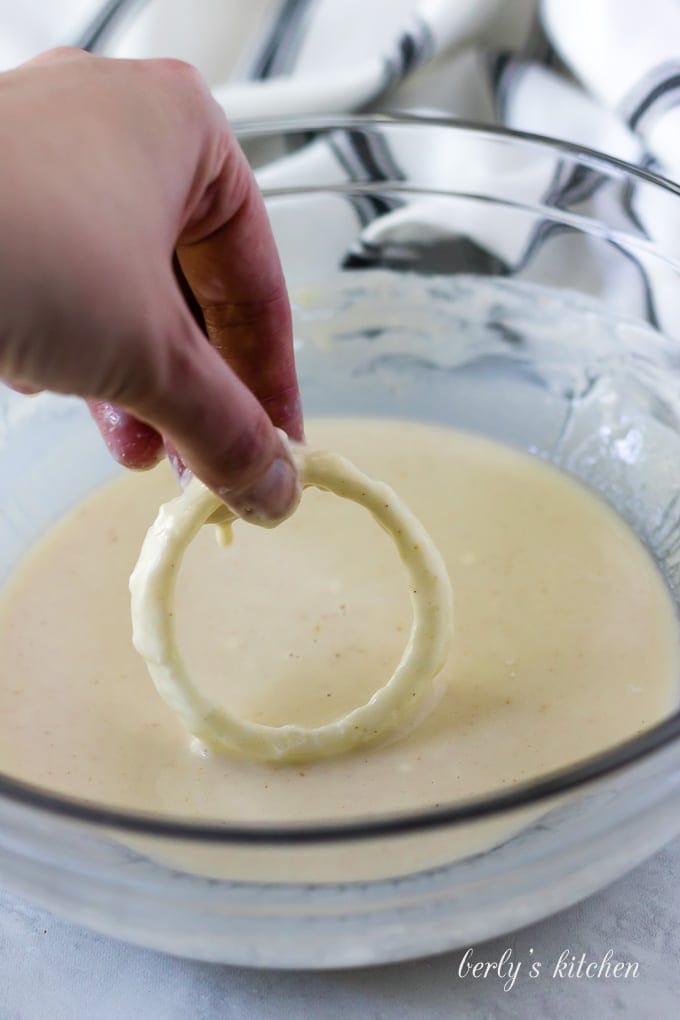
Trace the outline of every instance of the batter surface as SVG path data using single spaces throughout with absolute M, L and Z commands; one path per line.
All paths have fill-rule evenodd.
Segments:
M 189 817 L 262 822 L 344 817 L 432 805 L 497 789 L 573 762 L 633 735 L 666 715 L 677 704 L 678 628 L 670 593 L 647 552 L 616 514 L 588 491 L 541 461 L 477 437 L 415 423 L 346 419 L 307 422 L 309 442 L 336 450 L 393 487 L 425 525 L 446 560 L 455 595 L 455 638 L 444 673 L 448 692 L 424 722 L 398 739 L 336 758 L 296 765 L 266 764 L 215 754 L 196 746 L 158 695 L 130 641 L 129 576 L 157 507 L 177 490 L 166 466 L 148 475 L 123 477 L 79 506 L 45 538 L 3 591 L 0 607 L 0 770 L 33 783 L 93 801 Z M 365 512 L 345 501 L 310 490 L 295 516 L 273 532 L 241 524 L 233 547 L 218 549 L 212 528 L 205 528 L 186 555 L 177 590 L 178 635 L 189 667 L 205 681 L 205 692 L 256 722 L 319 725 L 364 702 L 395 668 L 411 621 L 406 578 L 389 541 Z

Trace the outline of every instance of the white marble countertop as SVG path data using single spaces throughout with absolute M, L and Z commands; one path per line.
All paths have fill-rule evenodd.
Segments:
M 450 1020 L 454 1018 L 542 1020 L 602 1020 L 622 1016 L 643 1020 L 675 1020 L 680 1011 L 680 843 L 676 842 L 612 886 L 579 905 L 512 935 L 475 947 L 475 960 L 498 960 L 509 947 L 515 961 L 524 961 L 512 988 L 504 992 L 497 976 L 480 980 L 459 976 L 462 952 L 410 963 L 354 971 L 318 972 L 259 971 L 198 963 L 131 947 L 58 920 L 6 894 L 0 894 L 0 1020 L 126 1020 L 143 1016 L 147 1020 L 268 1020 L 272 1018 L 327 1020 L 354 1018 L 361 1020 Z M 639 963 L 637 976 L 625 978 L 552 977 L 552 972 L 563 950 L 599 963 L 610 948 L 616 959 Z M 528 969 L 533 958 L 544 963 L 539 977 L 531 980 Z

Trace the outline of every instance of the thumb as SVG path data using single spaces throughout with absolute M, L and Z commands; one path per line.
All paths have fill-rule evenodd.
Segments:
M 178 296 L 172 302 L 174 314 L 164 318 L 173 323 L 171 334 L 161 340 L 151 359 L 141 359 L 154 375 L 146 387 L 138 387 L 133 402 L 120 401 L 127 410 L 162 434 L 174 446 L 187 467 L 239 516 L 265 526 L 272 526 L 287 517 L 296 507 L 300 496 L 300 483 L 287 441 L 273 425 L 261 404 L 208 342 Z

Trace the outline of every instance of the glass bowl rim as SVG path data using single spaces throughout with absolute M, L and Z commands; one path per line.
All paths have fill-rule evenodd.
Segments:
M 234 120 L 230 124 L 239 139 L 251 139 L 258 136 L 287 135 L 378 127 L 401 126 L 413 126 L 417 128 L 442 128 L 490 139 L 500 138 L 558 152 L 605 171 L 613 169 L 639 181 L 659 187 L 673 195 L 680 196 L 680 183 L 644 167 L 639 166 L 591 147 L 550 136 L 497 125 L 489 125 L 467 119 L 428 114 L 401 112 L 395 113 L 337 115 L 329 116 L 321 114 L 298 117 L 275 117 L 258 120 Z M 294 193 L 310 190 L 334 190 L 338 185 L 328 185 L 262 189 L 264 195 Z M 370 182 L 364 181 L 350 181 L 350 185 L 360 188 Z M 388 186 L 393 182 L 380 180 L 379 185 Z
M 68 796 L 0 774 L 0 800 L 78 821 L 145 835 L 218 844 L 273 845 L 310 844 L 371 839 L 424 832 L 530 807 L 621 771 L 680 741 L 680 708 L 657 725 L 598 754 L 579 760 L 574 764 L 504 790 L 435 807 L 340 821 L 325 820 L 294 824 L 232 824 L 120 809 Z M 479 137 L 500 138 L 558 152 L 607 172 L 612 170 L 680 197 L 680 186 L 667 178 L 591 148 L 547 136 L 447 117 L 398 113 L 353 115 L 288 117 L 232 123 L 239 138 L 387 126 L 435 127 L 471 133 Z M 263 189 L 264 195 L 339 190 L 331 183 L 320 188 Z M 367 182 L 352 182 L 359 189 Z

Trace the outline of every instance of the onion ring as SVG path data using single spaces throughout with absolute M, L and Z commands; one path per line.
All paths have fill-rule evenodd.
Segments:
M 274 726 L 247 721 L 210 702 L 196 688 L 183 661 L 176 642 L 173 609 L 176 580 L 184 551 L 209 519 L 228 526 L 237 518 L 198 479 L 192 480 L 182 495 L 162 506 L 145 539 L 130 582 L 134 646 L 144 659 L 159 694 L 178 715 L 187 730 L 212 749 L 266 761 L 291 761 L 333 756 L 389 733 L 414 715 L 445 662 L 452 630 L 452 591 L 443 559 L 424 527 L 388 485 L 365 475 L 348 460 L 330 452 L 296 446 L 291 448 L 303 488 L 312 486 L 362 505 L 392 538 L 409 575 L 413 618 L 408 642 L 393 675 L 367 702 L 336 720 L 311 728 L 290 724 Z

